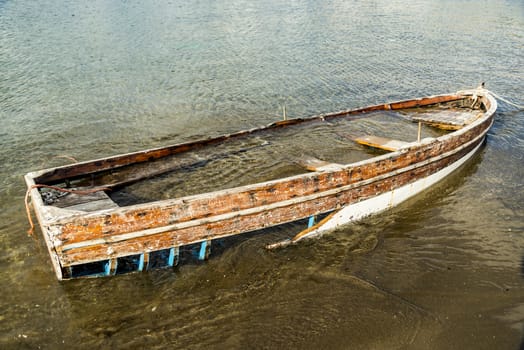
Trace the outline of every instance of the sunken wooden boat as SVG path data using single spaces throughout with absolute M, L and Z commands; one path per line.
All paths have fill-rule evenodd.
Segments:
M 479 89 L 401 101 L 295 119 L 286 119 L 264 126 L 232 134 L 52 168 L 28 173 L 25 177 L 30 197 L 58 279 L 106 276 L 158 267 L 176 266 L 182 247 L 194 245 L 201 259 L 206 258 L 211 241 L 301 220 L 308 221 L 310 227 L 289 238 L 268 247 L 279 247 L 330 230 L 338 226 L 390 208 L 428 188 L 461 166 L 479 150 L 493 121 L 497 103 L 487 90 Z M 214 179 L 206 173 L 198 185 L 185 185 L 185 180 L 214 161 L 234 160 L 241 163 L 243 154 L 261 152 L 277 144 L 271 135 L 280 135 L 287 140 L 301 132 L 312 138 L 309 128 L 324 128 L 343 141 L 334 154 L 326 155 L 302 150 L 293 156 L 293 142 L 269 154 L 269 159 L 285 153 L 284 161 L 273 161 L 274 167 L 287 162 L 294 167 L 283 167 L 284 171 L 258 176 L 237 176 L 214 188 Z M 394 130 L 410 130 L 401 140 L 391 138 L 389 127 L 379 135 L 362 135 L 340 132 L 361 120 L 372 120 L 382 115 L 406 124 Z M 129 188 L 148 181 L 156 184 L 159 196 L 131 196 Z M 349 149 L 357 150 L 366 156 L 351 158 Z M 235 163 L 220 168 L 236 168 Z M 324 218 L 315 224 L 314 219 L 319 216 Z M 148 186 L 144 193 L 154 192 Z

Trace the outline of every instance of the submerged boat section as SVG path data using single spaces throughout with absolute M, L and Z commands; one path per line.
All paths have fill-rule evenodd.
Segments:
M 35 214 L 39 222 L 58 279 L 105 276 L 160 267 L 176 266 L 183 248 L 190 247 L 198 259 L 206 259 L 213 240 L 319 216 L 326 216 L 324 220 L 314 223 L 312 218 L 307 230 L 277 246 L 296 242 L 391 207 L 422 191 L 442 179 L 469 159 L 480 147 L 492 123 L 497 104 L 495 100 L 485 89 L 453 93 L 378 105 L 303 118 L 282 120 L 266 126 L 216 137 L 68 165 L 29 173 L 25 177 Z M 310 147 L 317 140 L 332 147 Z M 377 131 L 379 135 L 370 135 L 369 131 Z

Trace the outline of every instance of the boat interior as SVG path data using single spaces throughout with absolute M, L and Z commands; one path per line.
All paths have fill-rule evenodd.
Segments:
M 136 205 L 156 205 L 155 202 L 177 198 L 182 203 L 192 195 L 212 196 L 213 192 L 314 172 L 332 171 L 348 165 L 409 147 L 447 134 L 474 122 L 486 109 L 482 101 L 474 96 L 460 97 L 443 95 L 442 99 L 452 102 L 434 103 L 423 107 L 403 108 L 404 105 L 422 105 L 415 100 L 315 116 L 305 119 L 282 119 L 267 126 L 202 140 L 78 163 L 31 173 L 26 176 L 30 189 L 38 189 L 42 204 L 54 216 L 56 212 L 58 217 L 50 220 L 68 220 L 74 216 L 86 225 L 90 214 L 102 214 L 107 210 Z M 59 279 L 106 276 L 155 268 L 176 266 L 179 260 L 195 259 L 204 260 L 209 256 L 211 240 L 204 240 L 165 249 L 156 249 L 115 257 L 110 252 L 94 261 L 53 261 Z M 298 231 L 303 230 L 303 226 L 312 227 L 316 221 L 329 218 L 329 211 L 314 217 L 276 226 L 299 225 Z M 245 235 L 235 235 L 214 240 L 214 252 L 221 249 L 225 241 L 242 239 L 256 232 Z M 55 254 L 51 236 L 46 238 L 51 255 Z M 65 246 L 60 245 L 60 250 L 74 249 L 75 243 Z
M 394 151 L 425 138 L 436 138 L 471 123 L 481 114 L 474 101 L 462 100 L 420 108 L 374 111 L 357 115 L 327 119 L 315 118 L 308 122 L 279 128 L 273 128 L 226 139 L 225 141 L 206 146 L 190 148 L 186 151 L 148 161 L 132 164 L 59 181 L 51 185 L 78 190 L 104 187 L 111 190 L 79 195 L 44 187 L 39 189 L 45 204 L 72 210 L 88 212 L 204 193 L 297 175 L 310 171 L 325 171 Z

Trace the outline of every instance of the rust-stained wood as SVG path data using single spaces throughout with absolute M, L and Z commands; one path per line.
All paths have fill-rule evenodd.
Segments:
M 339 191 L 333 190 L 326 194 L 319 193 L 311 195 L 310 203 L 315 203 L 314 207 L 321 212 L 307 210 L 303 207 L 295 207 L 304 205 L 299 200 L 284 203 L 284 207 L 290 207 L 289 218 L 292 221 L 303 218 L 323 212 L 324 208 L 321 203 L 327 201 L 326 207 L 332 206 L 337 207 L 337 203 L 329 202 L 328 200 L 344 198 L 341 193 L 344 193 L 343 188 Z M 416 176 L 412 169 L 406 177 L 402 172 L 397 175 L 375 176 L 378 180 L 374 181 L 368 178 L 368 181 L 361 180 L 349 185 L 346 192 L 351 193 L 359 200 L 366 198 L 366 191 L 375 189 L 386 184 L 391 184 L 392 179 L 396 179 L 398 187 Z M 210 225 L 214 223 L 213 217 L 206 217 L 199 220 L 182 220 L 172 224 L 174 228 L 178 223 L 180 228 L 185 228 L 191 231 L 195 229 L 195 225 Z M 252 215 L 261 215 L 260 221 L 265 221 L 270 227 L 273 223 L 270 219 L 275 218 L 279 223 L 278 216 L 272 214 L 272 210 L 283 210 L 278 206 L 267 206 L 262 208 L 256 213 L 252 213 Z M 112 240 L 105 234 L 102 233 L 90 236 L 84 235 L 82 241 L 101 239 L 108 242 Z M 131 232 L 136 229 L 142 221 L 132 220 L 128 220 L 127 225 L 135 224 L 135 227 L 131 227 Z M 118 230 L 111 225 L 109 230 L 120 231 L 124 231 L 126 225 L 119 225 Z M 240 212 L 236 216 L 234 211 L 228 216 L 232 217 L 228 220 L 234 220 L 242 216 Z M 97 227 L 93 226 L 88 229 L 95 230 L 104 228 L 104 224 L 100 223 Z M 74 246 L 75 240 L 70 240 L 64 246 Z M 226 222 L 225 217 L 219 217 L 219 215 L 214 215 L 221 222 Z M 443 166 L 447 164 L 444 160 L 435 163 Z M 427 165 L 425 168 L 420 168 L 419 171 L 423 170 L 432 169 Z M 152 217 L 156 217 L 163 213 L 159 212 L 153 214 Z M 81 230 L 81 226 L 75 226 L 75 230 Z M 205 236 L 199 238 L 206 239 L 211 237 Z M 194 240 L 194 231 L 190 238 Z M 471 144 L 466 151 L 475 145 Z M 347 204 L 341 201 L 338 205 Z M 448 162 L 453 160 L 455 158 L 449 158 Z M 377 192 L 371 192 L 372 196 Z M 158 227 L 163 227 L 166 225 L 159 225 Z M 184 240 L 182 243 L 187 244 Z M 86 230 L 86 234 L 90 231 Z M 438 167 L 433 168 L 438 170 Z M 403 179 L 402 181 L 397 179 Z
M 449 151 L 459 144 L 463 143 L 461 139 L 468 139 L 466 134 L 452 143 L 443 143 L 429 144 L 422 147 L 416 147 L 410 151 L 383 158 L 377 161 L 369 161 L 347 167 L 340 171 L 333 173 L 312 173 L 283 180 L 279 180 L 227 190 L 220 191 L 212 194 L 197 195 L 178 199 L 121 208 L 111 213 L 92 214 L 73 220 L 58 221 L 57 224 L 61 226 L 61 233 L 57 238 L 64 242 L 69 243 L 91 239 L 118 232 L 124 232 L 159 227 L 179 222 L 191 221 L 211 214 L 218 215 L 289 200 L 293 198 L 306 196 L 396 171 L 410 165 Z
M 53 206 L 44 205 L 37 188 L 31 188 L 30 192 L 58 278 L 71 277 L 71 267 L 88 263 L 108 260 L 108 274 L 114 274 L 117 268 L 116 258 L 142 254 L 142 266 L 147 266 L 148 253 L 215 239 L 286 223 L 329 212 L 401 187 L 437 172 L 453 163 L 479 145 L 493 121 L 494 111 L 487 96 L 481 96 L 480 101 L 488 110 L 465 122 L 460 130 L 438 138 L 409 143 L 371 136 L 366 139 L 359 139 L 360 143 L 382 148 L 392 152 L 352 164 L 335 164 L 307 156 L 299 162 L 312 172 L 275 180 L 190 196 L 118 208 L 103 191 L 89 197 L 80 198 L 70 195 L 57 199 Z M 315 116 L 311 118 L 284 120 L 262 127 L 213 138 L 75 164 L 28 174 L 25 179 L 29 187 L 38 184 L 53 184 L 85 177 L 92 179 L 92 186 L 104 186 L 137 181 L 185 164 L 174 163 L 135 174 L 123 168 L 136 164 L 159 161 L 163 158 L 242 137 L 309 122 L 350 116 L 355 119 L 373 111 L 424 107 L 448 102 L 457 103 L 464 99 L 471 105 L 471 100 L 478 101 L 467 94 L 451 94 L 398 102 Z M 121 169 L 117 180 L 103 172 Z
M 450 94 L 452 95 L 447 95 L 427 97 L 416 99 L 410 100 L 391 103 L 384 105 L 390 107 L 386 109 L 396 110 L 401 109 L 413 108 L 435 104 L 459 100 L 464 98 L 459 94 Z
M 110 252 L 111 256 L 124 256 L 143 251 L 151 251 L 166 248 L 173 245 L 179 246 L 201 241 L 225 237 L 240 233 L 289 222 L 315 215 L 346 205 L 371 197 L 384 192 L 391 188 L 396 188 L 422 176 L 426 176 L 444 167 L 467 152 L 477 144 L 472 145 L 451 157 L 390 177 L 386 177 L 360 186 L 355 186 L 345 191 L 331 194 L 321 197 L 280 206 L 242 215 L 234 215 L 216 220 L 212 218 L 197 220 L 190 225 L 176 227 L 172 230 L 149 235 L 141 234 L 136 237 L 119 240 L 108 237 L 97 240 L 87 241 L 85 245 L 69 245 L 73 248 L 58 252 L 65 265 L 84 263 L 97 260 L 104 257 Z M 66 244 L 65 248 L 69 248 Z

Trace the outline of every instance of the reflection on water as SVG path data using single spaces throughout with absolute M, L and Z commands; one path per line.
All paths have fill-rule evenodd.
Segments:
M 359 1 L 295 2 L 205 1 L 184 3 L 176 0 L 108 2 L 96 0 L 88 3 L 0 1 L 0 204 L 1 282 L 3 289 L 0 305 L 0 347 L 5 348 L 125 347 L 240 348 L 409 348 L 518 349 L 523 340 L 523 239 L 524 114 L 503 103 L 481 154 L 444 183 L 389 212 L 343 228 L 329 235 L 278 251 L 267 252 L 263 247 L 303 229 L 300 223 L 231 239 L 215 246 L 209 262 L 189 262 L 176 269 L 102 279 L 56 282 L 43 239 L 27 237 L 22 175 L 31 170 L 68 163 L 64 155 L 84 160 L 257 127 L 280 119 L 283 104 L 290 117 L 300 117 L 403 98 L 440 93 L 476 86 L 481 80 L 501 96 L 522 103 L 524 16 L 521 1 L 471 3 L 467 1 Z M 225 176 L 235 183 L 272 175 L 274 171 L 295 171 L 282 161 L 258 165 L 246 173 L 235 172 L 236 162 L 256 163 L 272 149 L 261 147 L 250 153 L 220 159 L 202 189 L 210 188 Z M 315 150 L 320 158 L 349 147 L 341 137 L 339 143 L 327 142 L 322 127 L 305 140 L 288 140 L 292 149 Z M 387 119 L 362 127 L 391 129 Z

